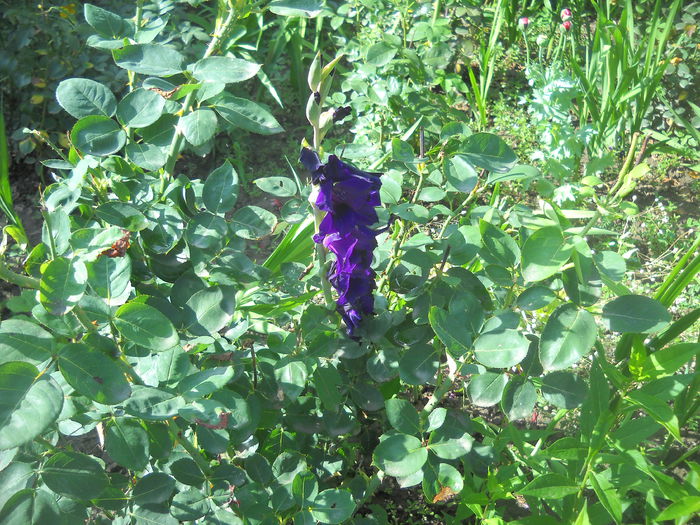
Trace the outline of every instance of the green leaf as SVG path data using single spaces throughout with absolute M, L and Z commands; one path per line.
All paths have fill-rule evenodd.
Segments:
M 416 437 L 404 434 L 392 434 L 383 439 L 375 449 L 373 455 L 373 462 L 382 470 L 389 475 L 397 477 L 404 477 L 414 473 L 419 470 L 427 460 L 428 456 L 428 449 L 422 446 L 420 440 Z
M 49 492 L 42 490 L 24 489 L 11 496 L 0 511 L 0 522 L 4 525 L 48 525 L 62 522 L 60 510 L 55 499 Z
M 490 372 L 485 372 L 480 374 L 473 376 L 469 383 L 467 390 L 473 404 L 477 406 L 486 407 L 495 405 L 500 402 L 506 385 L 508 381 L 507 375 Z
M 108 117 L 104 116 L 91 115 L 81 118 L 73 127 L 71 131 L 71 138 L 74 146 L 84 154 L 99 156 L 104 156 L 112 154 L 122 149 L 125 145 L 127 136 L 124 130 L 120 128 L 118 124 Z
M 600 272 L 614 282 L 620 282 L 624 277 L 626 270 L 626 263 L 624 258 L 620 255 L 611 251 L 603 251 L 601 252 L 596 252 L 593 256 L 596 265 Z
M 123 18 L 116 14 L 91 4 L 84 4 L 84 15 L 87 23 L 101 36 L 107 39 L 121 39 L 133 37 L 134 29 L 133 25 Z
M 117 109 L 117 117 L 124 126 L 135 128 L 144 128 L 156 122 L 162 114 L 165 103 L 165 98 L 150 90 L 139 88 L 126 95 L 119 103 Z
M 591 258 L 583 256 L 579 254 L 575 254 L 573 258 L 574 266 L 566 269 L 562 274 L 563 282 L 565 290 L 571 301 L 580 306 L 590 306 L 596 303 L 600 297 L 602 290 L 602 284 L 600 275 Z
M 520 260 L 520 250 L 515 240 L 503 231 L 484 220 L 480 220 L 479 225 L 483 246 L 479 253 L 485 258 L 487 263 L 499 265 L 508 268 L 512 268 L 516 267 Z
M 474 166 L 479 167 L 491 172 L 503 173 L 507 173 L 514 167 L 517 162 L 517 157 L 513 151 L 501 138 L 496 135 L 488 133 L 476 133 L 467 137 L 462 144 L 460 154 L 464 156 L 468 162 Z
M 269 4 L 269 8 L 272 13 L 283 16 L 313 18 L 319 15 L 322 11 L 323 7 L 323 3 L 318 0 L 274 0 Z
M 179 410 L 185 406 L 185 399 L 171 392 L 151 387 L 138 385 L 134 385 L 132 394 L 123 404 L 125 412 L 139 418 L 152 421 L 166 420 L 176 416 Z M 165 355 L 162 352 L 160 356 Z
M 257 179 L 253 182 L 263 191 L 279 197 L 290 197 L 296 195 L 297 191 L 296 183 L 291 179 L 287 177 L 282 177 L 276 176 L 274 177 L 266 177 Z
M 68 383 L 79 393 L 99 403 L 111 405 L 117 404 L 128 398 L 131 394 L 131 388 L 118 364 L 100 350 L 80 343 L 72 343 L 64 346 L 59 353 L 58 364 L 62 374 Z
M 128 159 L 139 167 L 147 171 L 155 171 L 164 166 L 167 161 L 167 153 L 165 149 L 150 143 L 145 142 L 141 143 L 129 142 L 125 149 L 125 153 Z
M 227 159 L 221 166 L 217 168 L 209 175 L 205 181 L 203 189 L 202 197 L 204 204 L 209 211 L 215 214 L 220 214 L 230 211 L 236 203 L 238 195 L 238 175 Z
M 108 118 L 113 116 L 117 108 L 117 102 L 115 96 L 107 87 L 100 83 L 92 80 L 81 78 L 72 78 L 60 82 L 56 90 L 56 97 L 59 104 L 64 110 L 77 119 L 94 115 L 100 115 Z
M 194 400 L 202 398 L 220 390 L 234 377 L 235 371 L 233 367 L 227 366 L 220 366 L 218 367 L 205 369 L 194 373 L 182 379 L 177 387 L 183 397 L 188 400 Z
M 488 184 L 494 184 L 509 181 L 530 179 L 534 179 L 540 176 L 540 172 L 536 167 L 528 165 L 518 164 L 505 173 L 489 173 L 487 181 Z
M 557 273 L 568 260 L 572 249 L 565 247 L 563 235 L 556 225 L 539 229 L 528 238 L 522 248 L 522 274 L 525 281 L 535 282 L 544 280 Z
M 140 232 L 141 237 L 145 243 L 147 249 L 158 254 L 167 253 L 174 247 L 183 235 L 184 223 L 179 215 L 172 207 L 158 203 L 149 208 L 146 215 L 149 220 L 149 226 Z
M 379 42 L 369 47 L 366 56 L 366 63 L 378 67 L 382 67 L 390 62 L 398 52 L 397 48 L 384 42 Z
M 161 77 L 169 76 L 177 74 L 183 71 L 184 56 L 174 49 L 161 44 L 138 44 L 134 45 L 128 45 L 121 49 L 117 49 L 113 51 L 113 56 L 116 64 L 120 67 L 136 73 Z
M 519 363 L 526 357 L 529 346 L 529 342 L 521 332 L 517 330 L 506 329 L 489 332 L 484 332 L 478 337 L 474 343 L 474 351 L 476 359 L 482 364 L 488 367 L 501 368 L 508 368 Z
M 311 471 L 306 470 L 295 475 L 292 486 L 292 494 L 297 504 L 301 506 L 307 506 L 315 499 L 318 494 L 318 481 L 315 475 Z
M 604 475 L 591 471 L 590 481 L 593 488 L 601 503 L 618 525 L 622 522 L 622 507 L 619 495 L 615 489 Z
M 108 223 L 133 232 L 142 230 L 148 226 L 148 221 L 144 215 L 134 206 L 127 203 L 116 201 L 111 201 L 100 205 L 95 210 L 95 214 L 101 219 Z
M 297 398 L 305 388 L 308 371 L 303 361 L 295 360 L 282 360 L 278 362 L 274 370 L 275 379 L 286 396 L 293 400 Z
M 82 501 L 97 498 L 107 486 L 109 482 L 101 464 L 95 459 L 87 455 L 75 452 L 61 451 L 51 457 L 44 465 L 41 472 L 43 482 L 54 492 L 65 497 Z
M 444 189 L 432 186 L 423 188 L 418 196 L 418 200 L 425 202 L 436 202 L 440 201 L 445 197 L 446 193 Z
M 521 292 L 516 302 L 517 306 L 525 310 L 537 310 L 545 307 L 552 303 L 556 298 L 556 296 L 550 288 L 542 285 L 536 285 L 528 288 Z
M 700 352 L 700 343 L 679 343 L 659 350 L 647 356 L 642 365 L 641 375 L 653 379 L 673 374 L 696 355 Z M 2 327 L 0 327 L 0 341 L 2 341 Z
M 105 433 L 104 444 L 107 454 L 118 464 L 128 469 L 137 471 L 141 470 L 148 464 L 149 458 L 149 439 L 146 431 L 137 420 L 129 418 L 120 417 L 116 417 L 106 426 Z
M 396 205 L 391 208 L 391 212 L 400 218 L 420 224 L 424 224 L 430 221 L 431 217 L 430 210 L 419 204 L 404 203 Z
M 97 260 L 87 265 L 88 279 L 88 284 L 93 291 L 110 305 L 123 304 L 128 296 L 131 276 L 131 259 L 128 257 L 118 257 L 114 258 L 106 257 L 99 257 Z
M 529 381 L 523 378 L 516 376 L 511 379 L 505 389 L 501 403 L 502 409 L 510 421 L 525 419 L 531 416 L 537 399 L 537 393 L 533 384 Z
M 468 425 L 462 415 L 450 410 L 441 426 L 431 433 L 427 449 L 440 458 L 448 460 L 453 460 L 464 456 L 471 451 L 475 439 L 470 435 Z
M 373 380 L 380 383 L 386 382 L 396 377 L 399 372 L 399 353 L 397 349 L 388 345 L 378 349 L 376 353 L 370 356 L 367 360 L 367 371 Z
M 266 135 L 275 134 L 284 131 L 277 121 L 268 111 L 257 104 L 247 99 L 239 98 L 224 92 L 209 101 L 222 118 L 233 125 L 254 133 Z
M 208 212 L 201 212 L 193 217 L 189 222 L 185 235 L 188 245 L 214 253 L 220 251 L 225 241 L 229 226 L 223 218 Z
M 231 229 L 234 234 L 244 239 L 255 240 L 260 239 L 265 236 L 271 234 L 278 221 L 273 213 L 257 206 L 246 206 L 237 210 L 233 215 L 231 219 Z
M 560 499 L 568 495 L 578 493 L 579 487 L 574 484 L 562 475 L 553 473 L 549 473 L 538 476 L 531 482 L 518 492 L 522 495 L 555 500 Z
M 684 517 L 689 517 L 692 519 L 700 510 L 700 496 L 688 496 L 682 498 L 679 500 L 674 502 L 663 510 L 655 519 L 657 522 L 669 520 L 675 520 Z
M 198 81 L 205 82 L 234 83 L 243 81 L 254 77 L 260 69 L 260 65 L 255 63 L 240 59 L 228 57 L 216 56 L 202 59 L 195 63 L 192 70 L 192 74 Z
M 87 284 L 87 271 L 84 263 L 79 260 L 71 260 L 61 257 L 53 260 L 44 268 L 40 283 L 39 300 L 46 310 L 54 316 L 63 316 L 75 307 L 84 294 Z
M 414 406 L 408 400 L 397 398 L 393 398 L 385 401 L 386 412 L 389 422 L 393 428 L 402 433 L 412 435 L 420 435 L 421 429 L 418 413 Z
M 445 489 L 449 489 L 449 495 L 452 496 L 460 493 L 463 489 L 464 479 L 463 475 L 452 465 L 445 463 L 439 463 L 436 468 L 432 462 L 428 461 L 424 467 L 424 475 L 422 485 L 424 493 L 428 501 L 435 503 L 449 499 L 448 496 L 441 500 L 438 494 L 444 494 Z
M 335 366 L 328 362 L 325 366 L 318 366 L 313 374 L 313 384 L 324 407 L 328 410 L 335 411 L 342 401 L 341 390 L 343 383 L 342 379 Z
M 428 317 L 430 325 L 443 343 L 450 350 L 453 355 L 459 356 L 463 355 L 471 349 L 472 333 L 469 326 L 464 320 L 465 314 L 456 312 L 452 313 L 435 306 L 431 306 Z
M 326 489 L 317 495 L 310 507 L 311 513 L 315 519 L 324 524 L 341 524 L 351 517 L 356 507 L 351 494 L 348 490 L 338 489 Z
M 652 333 L 660 331 L 669 324 L 671 317 L 667 310 L 660 302 L 648 297 L 637 295 L 625 295 L 612 300 L 603 307 L 602 320 L 607 329 L 614 332 L 629 333 Z
M 152 472 L 138 480 L 132 492 L 132 496 L 136 504 L 141 505 L 155 504 L 164 502 L 168 500 L 175 489 L 175 479 L 168 475 L 162 472 Z
M 550 403 L 554 405 L 558 408 L 567 409 L 572 409 L 581 405 L 585 400 L 588 391 L 588 387 L 585 381 L 580 377 L 570 372 L 559 371 L 550 373 L 546 375 L 542 378 L 542 385 L 541 389 L 543 397 Z
M 252 481 L 265 485 L 269 484 L 273 477 L 273 472 L 268 460 L 263 456 L 255 452 L 244 460 L 244 466 L 246 473 Z
M 210 497 L 204 492 L 198 489 L 192 488 L 185 491 L 179 492 L 173 498 L 170 508 L 170 512 L 173 517 L 180 521 L 191 521 L 199 519 L 210 511 Z
M 475 188 L 478 180 L 478 174 L 466 156 L 456 155 L 444 162 L 444 174 L 448 184 L 448 188 L 454 189 L 456 191 L 468 194 Z
M 185 324 L 184 328 L 193 334 L 206 336 L 217 332 L 229 324 L 233 317 L 235 306 L 235 290 L 230 287 L 214 286 L 197 291 L 187 301 L 185 307 Z
M 217 118 L 215 112 L 207 108 L 201 108 L 189 113 L 180 120 L 180 124 L 184 135 L 188 142 L 194 146 L 201 146 L 211 139 L 215 134 L 217 130 Z
M 177 525 L 181 524 L 178 520 L 169 514 L 169 507 L 162 505 L 147 505 L 142 507 L 138 506 L 133 507 L 129 512 L 133 519 L 133 525 Z
M 128 340 L 156 352 L 167 350 L 179 344 L 179 337 L 174 327 L 168 318 L 158 310 L 143 303 L 131 302 L 125 304 L 118 309 L 115 315 L 114 324 L 122 336 Z
M 50 358 L 55 351 L 55 338 L 36 323 L 20 318 L 11 318 L 3 321 L 0 325 L 0 364 L 12 361 L 23 361 L 36 365 Z
M 2 394 L 0 398 L 0 450 L 7 450 L 18 446 L 30 441 L 40 434 L 57 419 L 62 409 L 64 396 L 62 390 L 50 376 L 40 374 L 36 367 L 31 364 L 22 362 L 8 362 L 0 365 L 0 390 Z
M 579 361 L 580 358 L 589 353 L 595 342 L 597 335 L 597 328 L 593 316 L 585 310 L 580 310 L 574 305 L 570 303 L 558 307 L 548 320 L 542 334 L 539 351 L 539 357 L 545 371 L 560 370 L 567 368 Z
M 393 138 L 391 143 L 392 147 L 392 157 L 394 161 L 406 163 L 411 163 L 415 161 L 415 155 L 412 148 L 410 144 L 398 138 Z
M 439 355 L 435 349 L 431 346 L 423 344 L 415 344 L 404 353 L 399 362 L 399 371 L 401 380 L 405 383 L 413 385 L 421 385 L 433 380 L 437 372 L 439 364 Z
M 682 442 L 680 432 L 678 419 L 673 410 L 665 401 L 639 391 L 633 391 L 626 394 L 629 401 L 642 408 L 656 421 L 663 426 L 680 442 Z

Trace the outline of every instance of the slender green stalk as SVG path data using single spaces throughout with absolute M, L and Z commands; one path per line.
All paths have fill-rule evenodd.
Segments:
M 9 269 L 9 268 L 4 261 L 0 260 L 0 279 L 16 285 L 23 288 L 36 289 L 37 291 L 40 287 L 40 281 L 34 277 L 26 276 L 16 273 Z
M 167 426 L 168 426 L 168 430 L 173 440 L 181 444 L 191 457 L 205 474 L 209 474 L 211 470 L 209 464 L 194 446 L 184 435 L 184 430 L 180 429 L 176 422 L 172 421 L 168 421 Z
M 190 92 L 186 97 L 183 103 L 182 112 L 176 128 L 176 132 L 169 149 L 169 153 L 165 164 L 164 173 L 165 179 L 162 179 L 161 186 L 161 192 L 164 188 L 166 179 L 173 178 L 175 164 L 182 148 L 184 136 L 180 131 L 183 118 L 187 115 L 191 108 L 192 102 L 194 99 L 194 92 Z M 237 11 L 232 7 L 228 12 L 226 18 L 222 24 L 217 26 L 215 33 L 206 50 L 202 58 L 207 58 L 217 51 L 222 41 L 228 34 L 237 19 L 236 15 Z

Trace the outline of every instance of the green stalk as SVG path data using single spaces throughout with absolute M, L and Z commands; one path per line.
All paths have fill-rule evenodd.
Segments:
M 161 179 L 161 193 L 164 188 L 166 180 L 173 177 L 174 169 L 177 158 L 182 149 L 183 135 L 177 131 L 181 126 L 183 118 L 187 115 L 191 107 L 194 96 L 194 92 L 190 92 L 186 97 L 183 103 L 182 113 L 179 119 L 176 129 L 176 133 L 171 143 L 164 170 L 164 178 Z M 202 58 L 207 58 L 217 51 L 222 41 L 230 31 L 236 19 L 236 9 L 230 9 L 227 14 L 225 21 L 216 28 L 214 35 L 207 48 Z
M 184 430 L 180 429 L 176 422 L 172 421 L 167 421 L 168 430 L 174 441 L 182 445 L 183 447 L 197 464 L 204 474 L 209 474 L 211 470 L 209 464 L 194 446 L 184 435 Z M 176 427 L 177 431 L 173 428 Z
M 16 285 L 23 288 L 36 289 L 36 290 L 40 289 L 40 281 L 34 277 L 26 276 L 13 272 L 5 263 L 4 261 L 0 260 L 0 279 Z

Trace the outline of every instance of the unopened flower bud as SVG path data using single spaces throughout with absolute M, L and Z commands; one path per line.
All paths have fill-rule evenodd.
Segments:
M 567 20 L 562 23 L 561 26 L 566 32 L 570 31 L 572 24 L 571 22 Z
M 563 10 L 562 8 L 560 15 L 563 22 L 565 22 L 571 19 L 572 17 L 572 11 L 568 8 L 564 8 Z
M 536 44 L 539 46 L 540 46 L 544 45 L 547 41 L 548 40 L 548 36 L 544 34 L 541 34 L 537 36 L 536 40 Z
M 528 27 L 529 23 L 529 18 L 527 17 L 521 17 L 518 22 L 518 25 L 521 30 L 525 30 Z

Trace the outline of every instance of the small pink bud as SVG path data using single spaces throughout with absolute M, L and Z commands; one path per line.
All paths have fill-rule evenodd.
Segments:
M 528 26 L 530 22 L 528 17 L 521 17 L 518 22 L 518 27 L 519 25 L 520 29 L 525 30 Z
M 560 14 L 562 21 L 566 22 L 572 18 L 572 12 L 569 8 L 566 8 L 562 9 Z
M 569 21 L 567 20 L 562 23 L 562 25 L 563 29 L 568 32 L 571 28 L 572 27 L 572 23 Z

